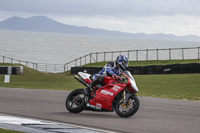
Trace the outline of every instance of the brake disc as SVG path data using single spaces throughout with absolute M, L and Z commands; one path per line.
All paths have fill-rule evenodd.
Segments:
M 129 102 L 126 104 L 125 105 L 123 101 L 122 105 L 121 103 L 119 107 L 122 111 L 127 111 L 131 109 L 133 106 L 133 101 L 129 99 Z

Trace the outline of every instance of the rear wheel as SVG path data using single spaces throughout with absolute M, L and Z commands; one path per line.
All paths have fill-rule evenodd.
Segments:
M 68 96 L 65 103 L 66 107 L 67 110 L 72 113 L 78 113 L 84 110 L 85 103 L 85 99 L 83 98 L 85 98 L 84 89 L 79 89 L 72 91 Z
M 134 95 L 131 95 L 127 102 L 125 103 L 123 99 L 124 98 L 120 98 L 117 102 L 115 106 L 116 112 L 120 117 L 129 117 L 135 114 L 139 108 L 139 100 L 136 95 L 132 94 Z

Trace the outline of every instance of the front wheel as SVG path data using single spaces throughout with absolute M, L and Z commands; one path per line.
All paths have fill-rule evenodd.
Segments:
M 84 97 L 85 99 L 84 89 L 79 89 L 72 91 L 68 96 L 65 103 L 66 107 L 67 110 L 72 113 L 78 113 L 84 110 L 85 105 L 85 101 Z
M 120 98 L 117 102 L 115 106 L 116 112 L 120 117 L 129 117 L 135 114 L 139 108 L 139 100 L 136 95 L 132 94 L 134 95 L 131 95 L 127 102 L 125 104 L 123 98 Z

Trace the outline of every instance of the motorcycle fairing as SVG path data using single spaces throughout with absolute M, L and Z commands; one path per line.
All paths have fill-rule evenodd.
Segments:
M 96 94 L 95 98 L 94 98 L 88 102 L 90 103 L 90 104 L 101 108 L 104 109 L 111 111 L 112 111 L 112 107 L 113 101 L 117 94 L 123 90 L 124 90 L 125 86 L 124 84 L 117 83 L 115 84 L 110 84 L 106 85 L 98 90 L 97 89 Z
M 108 76 L 105 76 L 104 79 L 103 84 L 110 84 L 116 82 L 116 79 L 112 77 Z
M 134 93 L 137 93 L 139 90 L 136 84 L 135 80 L 129 71 L 125 70 L 127 71 L 123 71 L 125 72 L 123 73 L 122 74 L 127 77 L 130 83 L 129 84 L 132 89 L 133 87 Z
M 90 78 L 91 75 L 87 73 L 82 72 L 78 72 L 79 75 L 89 84 L 92 82 Z

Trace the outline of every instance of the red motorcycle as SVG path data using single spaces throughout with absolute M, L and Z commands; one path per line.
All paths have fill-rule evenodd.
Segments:
M 111 112 L 116 111 L 117 114 L 121 117 L 129 117 L 136 113 L 139 108 L 139 100 L 137 96 L 134 94 L 139 91 L 136 85 L 136 83 L 134 79 L 129 71 L 124 71 L 122 74 L 122 78 L 115 78 L 107 76 L 105 76 L 103 84 L 99 85 L 100 84 L 96 85 L 92 91 L 90 96 L 85 95 L 84 90 L 85 89 L 77 89 L 71 92 L 68 96 L 65 103 L 67 110 L 72 113 L 78 113 L 84 110 L 99 111 L 107 111 Z M 86 87 L 92 82 L 90 74 L 82 72 L 79 72 L 78 75 L 75 75 L 75 79 L 76 79 Z

